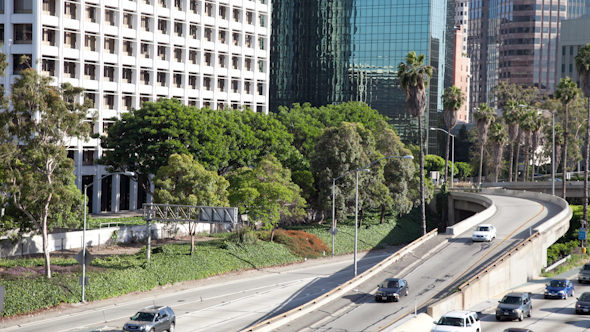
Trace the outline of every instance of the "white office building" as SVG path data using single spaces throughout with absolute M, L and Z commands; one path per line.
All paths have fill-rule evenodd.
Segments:
M 185 104 L 215 109 L 249 107 L 254 111 L 268 113 L 270 10 L 270 0 L 12 0 L 0 0 L 0 35 L 3 39 L 3 52 L 7 54 L 9 65 L 3 83 L 7 88 L 21 69 L 18 60 L 23 55 L 30 55 L 32 66 L 44 74 L 55 78 L 55 84 L 66 82 L 85 88 L 87 97 L 93 101 L 98 120 L 93 126 L 93 133 L 102 135 L 111 124 L 109 119 L 133 108 L 140 108 L 142 101 L 153 101 L 161 97 L 176 98 Z M 97 182 L 92 186 L 91 205 L 93 213 L 141 208 L 141 203 L 150 200 L 138 185 L 124 176 L 113 175 Z M 103 166 L 94 165 L 94 160 L 102 154 L 99 139 L 92 139 L 88 142 L 77 142 L 69 148 L 69 156 L 75 160 L 78 187 L 92 183 L 107 174 Z

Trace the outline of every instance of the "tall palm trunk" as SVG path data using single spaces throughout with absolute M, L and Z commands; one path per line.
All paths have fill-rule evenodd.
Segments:
M 510 157 L 509 176 L 509 182 L 512 182 L 513 173 L 514 155 L 514 142 L 510 142 Z
M 422 235 L 426 234 L 425 206 L 424 183 L 424 145 L 423 141 L 422 122 L 421 115 L 418 118 L 419 129 L 420 149 L 420 195 L 421 203 L 422 225 Z
M 524 137 L 524 161 L 524 165 L 522 181 L 525 183 L 528 175 L 528 171 L 529 167 L 528 168 L 529 160 L 529 137 L 528 139 L 529 133 L 524 132 Z
M 586 138 L 585 155 L 584 184 L 583 211 L 583 220 L 582 227 L 587 228 L 588 218 L 588 170 L 589 166 L 590 146 L 590 96 L 588 96 L 588 102 L 589 100 L 588 109 L 587 121 Z
M 482 176 L 483 162 L 484 144 L 483 140 L 480 140 L 480 158 L 479 169 L 478 182 L 478 186 L 481 185 L 482 181 Z
M 448 182 L 448 166 L 449 156 L 450 144 L 450 140 L 451 136 L 450 135 L 450 129 L 449 129 L 447 137 L 446 151 L 445 166 L 445 182 L 449 183 Z M 453 165 L 450 166 L 453 167 Z M 453 181 L 453 179 L 450 180 Z
M 566 103 L 565 108 L 565 113 L 564 136 L 564 141 L 562 155 L 562 180 L 563 178 L 562 185 L 562 197 L 565 201 L 566 197 L 566 172 L 567 166 L 566 168 L 567 155 L 568 133 L 569 120 L 568 115 L 568 106 Z
M 515 182 L 518 182 L 518 169 L 520 153 L 520 142 L 522 138 L 522 130 L 519 129 L 519 132 L 518 132 L 515 144 L 516 146 L 515 168 L 514 179 Z

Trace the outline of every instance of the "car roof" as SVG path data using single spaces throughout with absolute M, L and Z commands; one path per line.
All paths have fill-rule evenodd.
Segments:
M 151 307 L 142 308 L 144 309 L 140 310 L 142 312 L 151 313 L 155 313 L 161 309 L 166 308 L 168 307 L 166 306 L 149 306 Z
M 512 292 L 507 294 L 504 296 L 508 296 L 521 297 L 526 294 L 529 294 L 525 292 Z
M 450 311 L 443 315 L 445 317 L 463 318 L 470 315 L 475 314 L 475 312 L 471 311 Z
M 402 278 L 387 278 L 383 281 L 396 281 L 403 280 Z
M 532 330 L 524 328 L 508 328 L 503 331 L 505 332 L 528 332 L 532 331 Z
M 487 227 L 493 226 L 492 227 L 494 226 L 491 224 L 479 224 L 478 227 L 484 226 Z

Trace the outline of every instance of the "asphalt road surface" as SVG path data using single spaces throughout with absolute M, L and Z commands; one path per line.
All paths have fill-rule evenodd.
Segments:
M 357 292 L 352 292 L 314 312 L 279 329 L 281 331 L 312 331 L 316 332 L 333 331 L 343 332 L 376 331 L 387 325 L 395 326 L 404 317 L 415 310 L 422 310 L 442 291 L 467 279 L 474 273 L 529 236 L 530 230 L 559 212 L 559 208 L 553 204 L 503 196 L 485 195 L 494 201 L 498 208 L 498 212 L 486 222 L 497 227 L 497 239 L 489 243 L 475 243 L 471 240 L 472 230 L 460 235 L 439 251 L 420 264 L 408 269 L 401 269 L 395 264 L 379 275 L 369 280 L 359 287 Z M 387 277 L 402 277 L 409 281 L 410 295 L 402 298 L 396 303 L 382 303 L 374 301 L 374 293 L 378 284 Z

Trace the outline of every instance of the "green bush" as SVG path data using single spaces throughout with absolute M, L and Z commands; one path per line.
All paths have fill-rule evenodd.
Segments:
M 580 240 L 573 240 L 565 243 L 556 243 L 550 246 L 547 250 L 547 258 L 548 266 L 572 253 L 573 249 L 580 246 Z
M 238 226 L 235 231 L 228 237 L 228 240 L 237 243 L 249 245 L 253 245 L 257 243 L 258 242 L 258 238 L 256 234 L 248 227 L 244 226 Z

